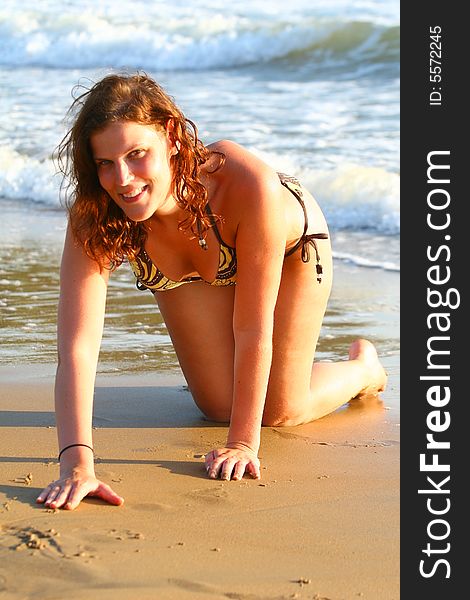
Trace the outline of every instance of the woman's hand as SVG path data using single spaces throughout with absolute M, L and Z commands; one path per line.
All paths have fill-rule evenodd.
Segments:
M 256 479 L 260 479 L 260 462 L 255 452 L 247 449 L 231 448 L 226 447 L 214 450 L 208 453 L 205 458 L 205 466 L 209 477 L 215 479 L 219 477 L 224 480 L 241 480 L 245 472 Z
M 54 508 L 64 508 L 70 510 L 75 509 L 84 497 L 88 496 L 97 497 L 113 505 L 123 505 L 124 499 L 114 492 L 109 485 L 102 482 L 95 477 L 93 472 L 85 469 L 75 468 L 69 472 L 60 476 L 60 478 L 52 482 L 41 492 L 36 501 L 43 504 L 47 507 Z

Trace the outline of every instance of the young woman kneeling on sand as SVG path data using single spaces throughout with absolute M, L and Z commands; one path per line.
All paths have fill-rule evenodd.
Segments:
M 315 351 L 332 283 L 332 256 L 327 224 L 315 199 L 294 177 L 277 172 L 238 144 L 224 140 L 204 146 L 198 138 L 196 126 L 182 114 L 171 98 L 148 76 L 138 75 L 108 75 L 75 100 L 71 108 L 77 112 L 73 126 L 59 147 L 59 158 L 73 189 L 69 202 L 69 222 L 62 259 L 58 327 L 58 365 L 55 390 L 56 415 L 60 453 L 60 477 L 44 489 L 37 500 L 47 506 L 74 509 L 87 494 L 120 505 L 124 500 L 95 476 L 92 445 L 92 405 L 96 370 L 103 326 L 107 285 L 110 273 L 125 260 L 130 262 L 139 287 L 154 293 L 195 403 L 209 420 L 229 423 L 226 446 L 207 453 L 205 461 L 208 477 L 239 480 L 245 473 L 260 478 L 259 450 L 261 425 L 290 426 L 321 418 L 359 395 L 384 390 L 387 378 L 371 342 L 357 339 L 349 348 L 349 360 L 336 363 L 313 362 Z

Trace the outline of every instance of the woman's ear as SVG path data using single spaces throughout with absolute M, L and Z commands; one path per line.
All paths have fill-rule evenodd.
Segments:
M 171 136 L 174 130 L 174 120 L 173 118 L 169 118 L 167 121 L 165 129 L 166 129 L 167 135 L 169 135 Z
M 171 156 L 178 154 L 181 144 L 175 137 L 174 131 L 175 127 L 174 128 L 175 123 L 173 118 L 169 118 L 166 125 L 166 130 L 167 138 L 170 144 L 170 150 Z

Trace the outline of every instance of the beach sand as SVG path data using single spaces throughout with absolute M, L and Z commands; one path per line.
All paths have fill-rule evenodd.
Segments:
M 97 474 L 126 499 L 120 508 L 87 498 L 75 511 L 51 510 L 35 503 L 39 491 L 57 475 L 57 446 L 53 406 L 53 366 L 3 367 L 0 407 L 1 423 L 0 456 L 2 471 L 0 490 L 0 598 L 5 599 L 155 599 L 228 598 L 246 600 L 293 598 L 385 600 L 399 599 L 399 424 L 397 404 L 398 373 L 391 368 L 388 388 L 379 400 L 358 401 L 312 424 L 286 428 L 263 427 L 261 449 L 262 479 L 225 482 L 207 479 L 203 466 L 203 453 L 223 444 L 227 428 L 204 421 L 178 375 L 100 375 L 97 381 L 94 415 L 94 438 Z

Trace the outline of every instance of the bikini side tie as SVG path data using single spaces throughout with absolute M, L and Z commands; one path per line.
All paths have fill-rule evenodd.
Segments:
M 316 239 L 328 239 L 328 234 L 322 233 L 316 233 L 312 234 L 306 234 L 302 237 L 302 241 L 301 256 L 302 262 L 306 263 L 310 261 L 310 246 L 312 246 L 315 252 L 316 260 L 316 266 L 317 280 L 319 284 L 321 281 L 323 270 L 322 266 L 320 262 L 320 257 L 317 246 Z

